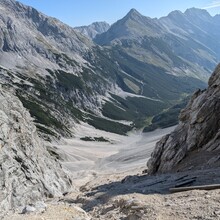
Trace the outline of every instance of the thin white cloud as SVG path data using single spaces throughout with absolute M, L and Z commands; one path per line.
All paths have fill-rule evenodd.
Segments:
M 216 8 L 220 7 L 220 1 L 211 1 L 213 2 L 208 5 L 202 8 L 205 9 L 209 9 Z

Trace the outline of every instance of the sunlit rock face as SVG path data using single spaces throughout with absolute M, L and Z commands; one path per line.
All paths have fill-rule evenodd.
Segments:
M 148 163 L 149 173 L 162 173 L 170 171 L 175 171 L 183 169 L 201 169 L 220 166 L 219 160 L 220 140 L 220 117 L 219 113 L 220 105 L 220 65 L 218 65 L 211 77 L 209 81 L 209 87 L 203 91 L 197 91 L 193 96 L 188 105 L 181 113 L 179 118 L 180 122 L 178 126 L 173 133 L 164 137 L 161 141 L 157 143 L 156 147 Z
M 3 215 L 4 211 L 34 202 L 38 200 L 42 200 L 47 197 L 54 197 L 59 196 L 71 189 L 71 182 L 69 178 L 62 168 L 58 161 L 49 154 L 44 145 L 39 138 L 36 131 L 36 127 L 34 125 L 29 113 L 23 106 L 19 99 L 11 93 L 0 87 L 0 165 L 0 213 Z

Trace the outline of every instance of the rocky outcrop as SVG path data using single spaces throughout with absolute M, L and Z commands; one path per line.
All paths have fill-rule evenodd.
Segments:
M 95 22 L 90 25 L 86 26 L 75 27 L 74 29 L 78 31 L 84 35 L 91 39 L 93 39 L 97 36 L 95 35 L 101 34 L 107 31 L 110 27 L 110 25 L 108 23 L 104 22 Z
M 170 171 L 174 171 L 188 169 L 202 169 L 215 166 L 220 166 L 219 158 L 220 159 L 219 153 L 220 151 L 220 117 L 219 113 L 220 105 L 220 64 L 219 64 L 210 79 L 208 88 L 204 91 L 197 91 L 193 96 L 185 109 L 181 113 L 179 118 L 180 122 L 174 132 L 162 138 L 161 142 L 158 142 L 154 151 L 151 156 L 151 158 L 148 162 L 149 173 L 152 174 L 157 172 L 161 173 Z
M 38 200 L 42 200 L 47 197 L 54 197 L 59 196 L 71 189 L 71 181 L 60 165 L 49 153 L 37 135 L 36 128 L 34 125 L 31 117 L 27 110 L 25 110 L 18 98 L 13 95 L 1 87 L 0 88 L 0 165 L 0 213 L 3 214 L 3 212 L 11 209 L 31 203 Z

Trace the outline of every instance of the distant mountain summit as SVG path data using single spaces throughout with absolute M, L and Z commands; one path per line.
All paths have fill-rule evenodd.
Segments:
M 110 47 L 101 47 L 97 45 L 70 26 L 66 25 L 58 20 L 45 15 L 33 8 L 12 0 L 8 1 L 0 1 L 0 71 L 1 83 L 14 89 L 16 94 L 22 102 L 25 108 L 29 109 L 37 127 L 43 137 L 56 138 L 61 135 L 72 136 L 71 128 L 77 123 L 83 122 L 102 130 L 121 134 L 125 134 L 134 127 L 139 128 L 144 126 L 144 121 L 156 115 L 175 104 L 181 102 L 182 98 L 194 91 L 197 87 L 204 88 L 206 84 L 197 78 L 192 77 L 195 69 L 183 60 L 176 56 L 163 41 L 162 45 L 159 37 L 162 29 L 158 24 L 157 20 L 142 16 L 139 12 L 133 9 L 122 19 L 111 26 L 105 23 L 95 23 L 90 26 L 100 32 L 108 30 L 99 36 L 108 36 L 104 38 Z M 171 66 L 178 74 L 170 74 L 167 66 Z
M 75 27 L 74 29 L 78 31 L 84 35 L 90 38 L 91 39 L 95 38 L 97 34 L 101 34 L 107 31 L 110 27 L 110 25 L 106 22 L 95 22 L 90 25 L 86 26 Z
M 205 19 L 203 20 L 212 19 L 212 17 L 208 12 L 207 10 L 203 9 L 194 8 L 190 8 L 188 9 L 183 13 L 186 15 L 189 17 L 189 16 L 196 17 L 200 17 L 200 19 Z
M 182 13 L 181 11 L 173 11 L 168 16 L 157 19 L 153 19 L 143 16 L 136 9 L 131 9 L 126 16 L 112 25 L 108 31 L 96 36 L 94 40 L 97 44 L 104 46 L 114 46 L 118 45 L 131 56 L 144 62 L 159 66 L 167 70 L 168 73 L 176 75 L 188 75 L 202 79 L 207 80 L 211 71 L 214 69 L 220 57 L 220 25 L 217 21 L 217 16 L 213 17 L 205 10 L 201 9 L 191 8 Z
M 125 17 L 119 20 L 110 27 L 108 31 L 102 34 L 95 36 L 97 37 L 93 40 L 97 43 L 101 45 L 109 45 L 115 41 L 117 41 L 123 39 L 136 39 L 142 36 L 153 36 L 157 35 L 160 31 L 160 29 L 157 24 L 153 19 L 146 17 L 140 14 L 137 10 L 133 9 L 131 9 Z
M 136 20 L 140 19 L 142 16 L 135 8 L 132 8 L 127 14 L 125 17 L 130 18 Z
M 102 34 L 96 35 L 95 40 L 99 45 L 73 28 L 30 7 L 13 0 L 0 0 L 0 98 L 2 102 L 0 108 L 0 161 L 4 162 L 0 168 L 0 188 L 3 193 L 0 197 L 0 211 L 24 205 L 27 197 L 30 204 L 35 201 L 44 197 L 59 196 L 70 188 L 71 183 L 59 164 L 55 162 L 59 156 L 52 149 L 44 147 L 38 136 L 48 141 L 57 140 L 62 137 L 72 137 L 78 124 L 81 124 L 108 132 L 124 135 L 133 129 L 141 129 L 152 124 L 155 120 L 160 122 L 153 128 L 170 126 L 177 123 L 177 111 L 173 106 L 179 105 L 198 88 L 202 89 L 206 88 L 206 80 L 210 70 L 215 64 L 219 56 L 219 16 L 200 22 L 200 17 L 191 21 L 183 13 L 184 22 L 168 17 L 161 19 L 152 19 L 144 16 L 133 9 L 123 18 L 110 27 L 105 23 L 96 23 L 92 25 L 92 29 Z M 26 197 L 27 190 L 33 191 Z M 90 137 L 81 137 L 85 140 L 90 140 Z M 102 142 L 103 137 L 96 138 Z

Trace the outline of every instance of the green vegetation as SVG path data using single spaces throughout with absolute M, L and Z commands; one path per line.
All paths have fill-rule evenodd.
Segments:
M 83 90 L 85 89 L 85 85 L 82 79 L 79 77 L 61 70 L 57 70 L 55 73 L 57 77 L 58 83 L 57 81 L 58 86 L 64 88 L 66 92 L 74 89 L 78 89 Z
M 70 111 L 72 117 L 75 118 L 76 121 L 80 121 L 79 120 L 83 121 L 84 119 L 85 114 L 77 108 L 73 106 L 73 104 L 69 101 L 66 105 L 68 111 Z
M 81 140 L 86 141 L 91 141 L 104 142 L 108 142 L 110 141 L 102 137 L 89 137 L 88 136 L 80 138 Z
M 40 104 L 33 100 L 34 99 L 30 97 L 28 98 L 29 99 L 25 98 L 19 94 L 17 94 L 20 100 L 23 104 L 25 108 L 29 109 L 31 116 L 34 117 L 36 122 L 42 124 L 43 124 L 47 126 L 51 126 L 57 129 L 64 129 L 64 128 L 63 124 L 53 117 L 50 113 L 48 109 L 46 110 L 44 110 Z
M 124 83 L 122 81 L 124 77 L 129 77 L 129 75 L 137 79 L 135 82 L 134 78 L 129 78 L 130 82 L 131 81 L 140 87 L 142 86 L 144 88 L 138 92 L 142 95 L 152 98 L 163 100 L 164 102 L 168 102 L 173 105 L 180 97 L 182 93 L 190 94 L 198 88 L 205 88 L 207 84 L 200 80 L 190 77 L 181 77 L 173 76 L 169 74 L 166 74 L 166 70 L 157 66 L 139 61 L 125 52 L 124 49 L 116 45 L 112 52 L 113 59 L 117 59 L 118 64 L 122 70 L 128 74 L 127 76 L 122 72 L 117 72 L 119 80 L 121 80 L 119 85 L 122 85 Z M 125 91 L 131 92 L 126 89 L 126 87 L 124 87 Z M 138 82 L 137 80 L 141 81 L 142 83 Z
M 139 128 L 143 126 L 144 126 L 145 122 L 144 122 L 146 118 L 154 116 L 156 114 L 160 113 L 164 109 L 168 107 L 168 105 L 162 102 L 154 100 L 152 100 L 140 97 L 128 97 L 125 99 L 115 95 L 112 95 L 113 99 L 113 102 L 106 102 L 104 106 L 103 107 L 103 112 L 102 110 L 103 115 L 109 118 L 116 120 L 124 120 L 131 121 L 133 122 L 133 126 Z
M 67 54 L 61 53 L 57 53 L 53 52 L 53 54 L 56 60 L 56 63 L 62 68 L 66 66 L 66 64 L 74 67 L 75 65 L 76 67 L 77 63 L 75 60 L 73 60 L 66 55 Z
M 130 121 L 134 118 L 131 112 L 127 111 L 128 107 L 125 107 L 120 104 L 122 103 L 112 102 L 106 102 L 103 107 L 103 108 L 102 112 L 104 116 L 115 120 L 126 120 Z
M 143 41 L 142 42 L 142 47 L 148 50 L 148 51 L 152 51 L 152 53 L 155 53 L 155 45 L 157 46 L 158 50 L 158 51 L 162 51 L 164 53 L 157 53 L 157 57 L 158 55 L 163 61 L 164 59 L 164 57 L 160 54 L 166 54 L 171 61 L 172 59 L 172 63 L 173 61 L 174 66 L 178 67 L 182 67 L 184 63 L 186 66 L 186 63 L 184 61 L 174 54 L 174 53 L 171 49 L 167 42 L 166 42 L 160 37 L 157 38 L 153 37 L 145 37 Z M 167 62 L 167 60 L 164 61 Z
M 87 120 L 88 123 L 98 129 L 113 133 L 124 135 L 126 135 L 126 133 L 132 129 L 132 127 L 116 122 L 111 121 L 106 119 L 101 118 L 91 115 L 89 115 L 89 118 Z
M 143 131 L 146 132 L 152 131 L 158 128 L 164 128 L 176 125 L 179 122 L 178 117 L 180 113 L 181 110 L 187 105 L 189 98 L 188 96 L 187 98 L 183 100 L 183 101 L 176 105 L 175 105 L 172 107 L 153 117 L 151 124 L 145 127 Z

